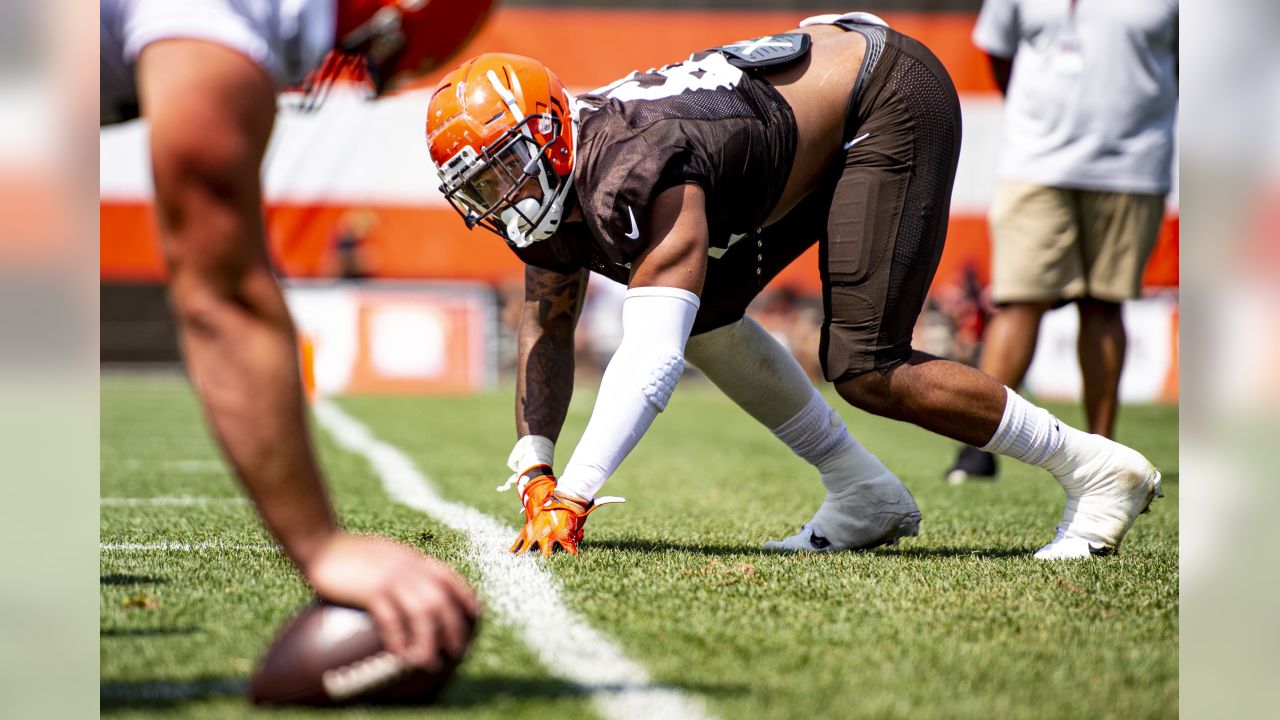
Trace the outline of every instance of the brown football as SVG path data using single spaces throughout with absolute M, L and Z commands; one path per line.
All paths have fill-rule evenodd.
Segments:
M 451 677 L 462 658 L 441 656 L 435 670 L 410 669 L 384 648 L 371 616 L 365 611 L 331 604 L 321 601 L 308 606 L 288 621 L 268 650 L 250 680 L 249 697 L 253 703 L 261 705 L 293 705 L 332 706 L 352 704 L 426 704 L 432 702 Z

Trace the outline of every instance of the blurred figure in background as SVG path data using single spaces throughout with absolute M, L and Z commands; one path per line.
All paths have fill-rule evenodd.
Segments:
M 143 116 L 148 122 L 159 234 L 168 266 L 170 292 L 188 372 L 220 445 L 267 526 L 321 597 L 371 612 L 388 649 L 414 666 L 432 662 L 442 648 L 457 658 L 465 648 L 479 607 L 466 583 L 447 566 L 401 543 L 341 531 L 327 495 L 306 424 L 295 330 L 267 257 L 260 169 L 276 115 L 278 89 L 298 86 L 323 63 L 325 69 L 309 87 L 309 100 L 323 94 L 338 72 L 363 68 L 378 95 L 446 58 L 474 29 L 491 3 L 408 0 L 206 0 L 181 4 L 165 0 L 101 0 L 100 121 L 105 124 Z
M 361 208 L 345 212 L 339 223 L 333 239 L 333 250 L 337 266 L 336 275 L 345 280 L 361 280 L 371 276 L 367 245 L 369 235 L 378 222 L 377 214 L 369 208 Z
M 1178 0 L 1135 0 L 1119 3 L 1102 0 L 985 0 L 972 38 L 989 55 L 996 82 L 1006 97 L 1005 129 L 998 175 L 1001 179 L 990 212 L 993 259 L 992 297 L 997 309 L 988 329 L 979 369 L 1010 387 L 1019 387 L 1031 363 L 1043 313 L 1068 302 L 1076 302 L 1080 318 L 1078 353 L 1082 373 L 1085 416 L 1089 432 L 1112 438 L 1127 342 L 1121 303 L 1140 295 L 1143 270 L 1155 244 L 1171 184 L 1174 121 L 1178 94 Z M 972 477 L 995 477 L 996 456 L 973 447 L 964 447 L 945 476 L 954 485 Z

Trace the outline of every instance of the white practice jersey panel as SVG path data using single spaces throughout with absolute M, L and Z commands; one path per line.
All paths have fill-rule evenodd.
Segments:
M 1015 59 L 1006 103 L 1006 124 L 999 168 L 1000 177 L 1045 185 L 1105 191 L 1163 193 L 1170 189 L 1173 151 L 1173 131 L 1178 93 L 1177 71 L 1178 1 L 1172 0 L 985 0 L 973 34 L 975 44 L 993 56 Z
M 100 0 L 100 122 L 104 124 L 136 118 L 138 101 L 133 68 L 142 49 L 158 40 L 178 38 L 200 39 L 221 44 L 243 53 L 261 66 L 279 88 L 298 85 L 334 45 L 336 18 L 336 2 L 329 0 Z

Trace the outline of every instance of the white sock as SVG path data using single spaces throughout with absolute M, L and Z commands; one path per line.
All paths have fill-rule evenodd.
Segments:
M 894 476 L 879 460 L 851 437 L 844 423 L 813 385 L 794 357 L 749 316 L 735 323 L 691 338 L 686 347 L 686 356 L 731 399 L 759 422 L 767 427 L 795 453 L 819 469 L 823 484 L 833 493 L 847 490 L 857 481 Z
M 829 492 L 837 493 L 850 487 L 856 480 L 879 476 L 889 472 L 883 463 L 852 437 L 842 419 L 827 403 L 815 387 L 807 404 L 794 416 L 771 431 L 797 455 L 816 467 L 820 473 L 820 479 Z
M 808 402 L 814 389 L 810 379 L 789 351 L 750 317 L 744 317 L 737 322 L 690 338 L 686 347 L 686 357 L 736 404 L 767 428 L 780 426 L 796 415 Z
M 1062 446 L 1064 438 L 1064 427 L 1059 420 L 1046 410 L 1027 401 L 1011 389 L 1006 387 L 1007 401 L 1000 424 L 990 440 L 981 449 L 985 451 L 1005 455 L 1042 468 Z

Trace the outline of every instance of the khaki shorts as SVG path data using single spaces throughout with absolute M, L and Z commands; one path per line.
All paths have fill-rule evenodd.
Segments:
M 1163 218 L 1164 199 L 1163 195 L 1090 191 L 1051 187 L 1005 180 L 999 184 L 990 212 L 993 251 L 992 299 L 998 303 L 1069 300 L 1086 297 L 1118 302 L 1140 296 L 1142 273 L 1154 247 Z

